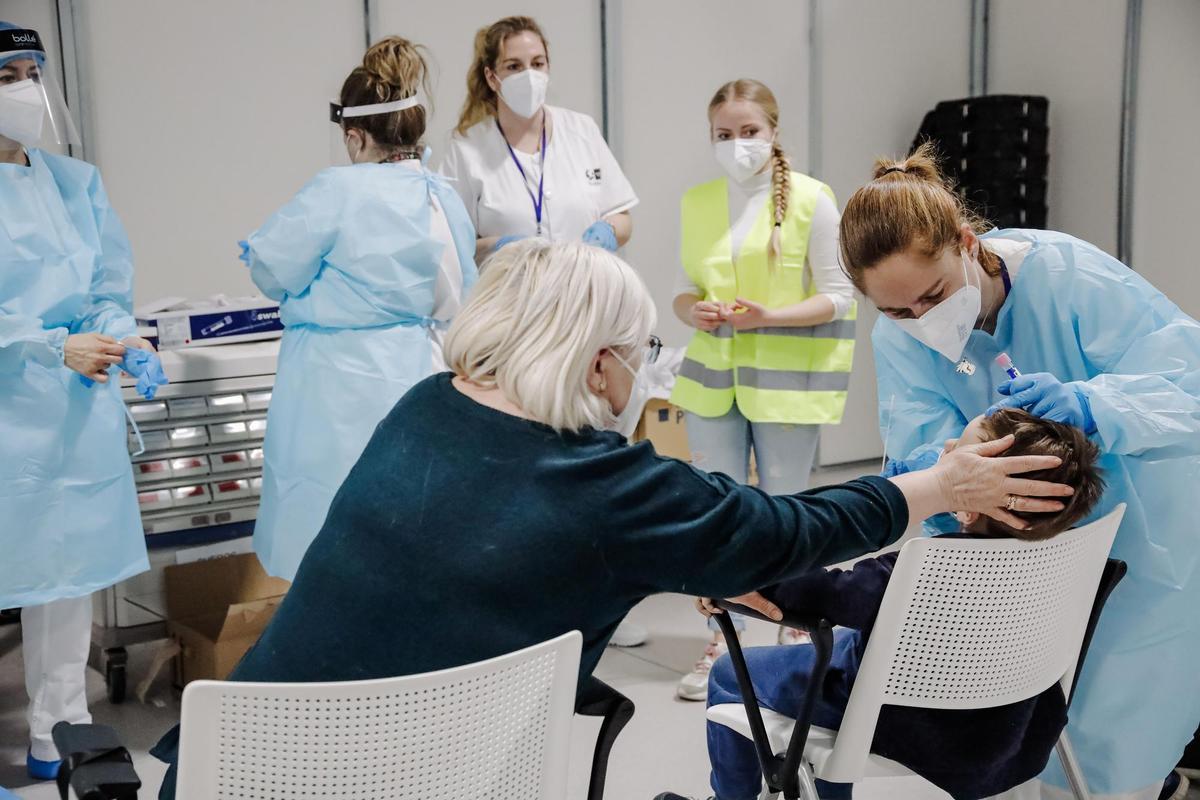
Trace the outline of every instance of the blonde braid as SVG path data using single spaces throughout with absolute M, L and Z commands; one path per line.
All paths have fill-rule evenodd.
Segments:
M 780 145 L 775 141 L 772 148 L 772 193 L 774 212 L 773 225 L 769 242 L 769 264 L 773 267 L 782 256 L 781 235 L 782 225 L 786 217 L 790 193 L 790 161 Z

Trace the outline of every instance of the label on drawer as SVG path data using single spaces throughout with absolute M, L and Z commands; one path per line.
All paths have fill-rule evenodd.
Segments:
M 267 419 L 257 419 L 255 420 L 250 420 L 247 424 L 251 438 L 260 439 L 264 438 L 267 428 Z
M 234 422 L 209 426 L 212 441 L 215 443 L 243 440 L 247 438 L 247 424 L 244 422 Z
M 246 452 L 242 451 L 216 454 L 212 456 L 212 464 L 214 472 L 228 472 L 245 470 L 251 467 L 249 456 Z
M 179 418 L 205 416 L 208 412 L 208 406 L 204 397 L 190 397 L 188 398 L 175 398 L 167 400 L 169 411 L 170 418 Z
M 169 490 L 159 490 L 161 491 L 143 492 L 138 494 L 138 502 L 140 508 L 143 512 L 169 508 L 172 507 L 172 492 Z
M 249 457 L 251 468 L 262 468 L 264 461 L 264 456 L 262 447 L 249 450 Z
M 183 447 L 204 445 L 208 443 L 208 436 L 206 428 L 197 426 L 199 427 L 185 427 L 172 429 L 169 433 L 171 447 Z M 147 442 L 147 449 L 150 449 L 149 442 Z
M 136 482 L 146 482 L 165 479 L 170 476 L 170 468 L 168 459 L 137 463 L 133 465 Z
M 169 431 L 143 431 L 143 438 L 146 450 L 151 451 L 163 450 L 168 449 L 171 445 L 171 440 L 169 436 Z M 129 441 L 131 452 L 138 450 L 138 443 L 136 437 L 130 436 Z
M 210 495 L 207 487 L 202 485 L 175 488 L 171 491 L 173 503 L 177 506 L 195 505 L 208 503 L 210 499 Z
M 212 487 L 213 497 L 215 501 L 222 501 L 236 499 L 251 496 L 251 489 L 249 480 L 234 480 L 213 484 Z
M 168 416 L 167 406 L 165 402 L 159 401 L 160 402 L 130 404 L 129 409 L 130 415 L 139 423 L 165 420 Z
M 211 396 L 208 397 L 208 405 L 211 414 L 232 414 L 242 412 L 246 410 L 246 401 L 244 395 L 240 394 L 235 394 Z
M 205 456 L 194 456 L 172 459 L 170 463 L 172 473 L 174 477 L 187 477 L 208 474 L 210 470 L 208 458 Z
M 263 390 L 265 391 L 248 392 L 246 395 L 246 402 L 248 410 L 254 411 L 267 409 L 270 403 L 272 396 L 272 390 Z

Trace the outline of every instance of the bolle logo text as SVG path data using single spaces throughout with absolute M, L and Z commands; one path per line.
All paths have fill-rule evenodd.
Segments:
M 12 42 L 19 44 L 38 44 L 37 36 L 33 34 L 14 34 L 12 38 Z

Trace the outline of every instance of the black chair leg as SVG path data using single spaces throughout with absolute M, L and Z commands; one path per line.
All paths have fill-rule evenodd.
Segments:
M 603 717 L 593 758 L 587 800 L 603 800 L 609 757 L 618 735 L 633 716 L 635 709 L 633 702 L 619 692 L 595 678 L 591 678 L 576 709 L 576 714 Z

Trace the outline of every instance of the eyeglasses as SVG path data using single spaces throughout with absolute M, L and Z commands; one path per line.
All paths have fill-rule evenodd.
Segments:
M 660 338 L 655 335 L 651 335 L 649 340 L 645 357 L 645 363 L 651 364 L 656 363 L 662 348 L 663 344 Z

